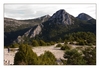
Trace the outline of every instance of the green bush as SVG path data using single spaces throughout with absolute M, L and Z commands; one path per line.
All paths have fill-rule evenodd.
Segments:
M 32 46 L 39 46 L 38 42 L 35 40 L 32 41 Z
M 67 40 L 63 41 L 66 43 L 63 44 L 68 44 L 68 41 Z
M 52 41 L 51 40 L 50 44 L 53 45 L 56 43 Z
M 19 46 L 19 44 L 15 43 L 11 45 L 10 44 L 10 48 L 18 48 Z
M 62 47 L 62 45 L 61 44 L 57 44 L 56 47 Z
M 80 45 L 85 45 L 85 44 L 84 40 L 81 40 L 77 43 Z
M 39 62 L 38 60 L 39 65 L 56 65 L 57 63 L 56 64 L 56 59 L 54 55 L 50 52 L 49 51 L 45 51 L 45 53 L 39 56 Z
M 88 46 L 92 46 L 93 44 L 92 43 L 88 43 Z
M 47 44 L 42 40 L 40 40 L 39 43 L 40 46 L 46 46 Z
M 70 50 L 71 48 L 71 47 L 67 45 L 65 45 L 61 47 L 61 50 L 67 50 L 65 49 Z
M 83 57 L 81 53 L 80 53 L 75 49 L 71 49 L 73 50 L 66 50 L 65 55 L 64 53 L 64 58 L 67 58 L 66 62 L 68 62 L 65 64 L 70 65 L 85 65 L 86 63 L 86 62 Z
M 38 64 L 38 59 L 37 54 L 32 51 L 31 47 L 26 44 L 21 44 L 19 47 L 19 51 L 15 54 L 14 61 L 14 65 L 33 65 Z
M 50 46 L 52 44 L 48 43 L 47 42 L 47 46 Z
M 96 48 L 87 48 L 83 51 L 84 57 L 85 61 L 86 59 L 86 64 L 89 65 L 96 65 Z

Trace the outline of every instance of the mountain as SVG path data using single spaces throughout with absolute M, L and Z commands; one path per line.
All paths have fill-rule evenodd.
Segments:
M 64 35 L 75 32 L 84 31 L 85 32 L 89 32 L 87 31 L 95 33 L 96 31 L 96 23 L 94 20 L 94 24 L 93 24 L 88 21 L 84 21 L 71 15 L 68 13 L 63 9 L 62 9 L 60 10 L 59 10 L 50 17 L 46 22 L 42 23 L 43 25 L 42 33 L 40 37 L 42 38 L 40 39 L 44 39 L 46 41 L 51 40 L 49 41 L 55 40 L 53 41 L 58 41 L 61 37 L 63 40 L 64 36 Z M 84 16 L 85 18 L 85 15 Z
M 92 17 L 84 13 L 81 13 L 76 17 L 81 20 L 86 20 L 87 21 L 93 19 Z
M 8 32 L 15 31 L 27 28 L 32 27 L 34 26 L 42 23 L 49 19 L 51 17 L 48 15 L 46 15 L 38 18 L 25 20 L 19 20 L 8 18 L 4 18 L 4 32 Z
M 39 40 L 41 39 L 45 41 L 59 41 L 59 39 L 64 39 L 65 37 L 65 35 L 75 32 L 91 32 L 96 34 L 96 20 L 94 19 L 90 16 L 84 13 L 79 14 L 78 17 L 75 17 L 66 12 L 64 9 L 60 9 L 51 16 L 47 15 L 39 18 L 26 20 L 18 20 L 6 18 L 4 20 L 4 26 L 5 24 L 4 29 L 5 27 L 4 38 L 5 38 L 4 45 L 8 45 L 14 42 L 17 43 L 24 42 L 28 43 L 26 42 L 31 42 L 30 40 L 34 39 Z M 9 30 L 10 28 L 10 32 Z
M 18 20 L 10 18 L 4 18 L 4 45 L 8 45 L 15 41 L 18 37 L 19 36 L 23 36 L 26 32 L 35 27 L 35 26 L 40 24 L 44 22 L 50 18 L 50 16 L 48 15 L 46 15 L 38 18 L 25 20 Z

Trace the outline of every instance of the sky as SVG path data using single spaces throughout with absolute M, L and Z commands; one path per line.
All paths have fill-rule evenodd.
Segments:
M 46 15 L 50 15 L 51 16 L 57 11 L 61 9 L 65 9 L 66 13 L 67 12 L 75 17 L 76 17 L 81 13 L 85 13 L 96 19 L 96 4 L 86 4 L 80 3 L 74 4 L 76 3 L 71 4 L 67 3 L 59 4 L 61 3 L 57 4 L 56 3 L 54 4 L 48 4 L 50 3 L 46 4 L 42 4 L 36 3 L 38 4 L 34 3 L 36 4 L 31 4 L 27 3 L 29 4 L 25 3 L 27 4 L 23 3 L 22 4 L 18 4 L 14 3 L 16 4 L 12 3 L 5 3 L 4 6 L 4 17 L 6 17 L 20 20 L 27 19 L 32 19 L 40 17 Z

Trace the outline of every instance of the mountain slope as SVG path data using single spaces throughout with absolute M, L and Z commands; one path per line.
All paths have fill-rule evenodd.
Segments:
M 42 24 L 40 23 L 44 22 L 50 18 L 50 16 L 49 15 L 45 15 L 45 16 L 39 18 L 26 20 L 19 20 L 8 18 L 4 18 L 4 45 L 8 45 L 12 43 L 13 41 L 17 39 L 18 36 L 23 36 L 26 32 L 32 28 L 33 28 L 37 25 Z
M 44 15 L 46 16 L 43 16 L 39 18 L 32 19 L 24 20 L 19 20 L 8 18 L 4 18 L 4 32 L 10 32 L 19 30 L 27 28 L 32 27 L 36 25 L 40 24 L 48 20 L 50 17 L 49 15 Z

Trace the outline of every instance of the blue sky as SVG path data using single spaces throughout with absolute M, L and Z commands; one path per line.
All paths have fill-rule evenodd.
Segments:
M 40 17 L 45 15 L 49 15 L 52 16 L 57 10 L 61 9 L 65 9 L 66 11 L 67 12 L 72 15 L 76 17 L 77 16 L 79 15 L 77 14 L 84 13 L 85 13 L 91 16 L 96 19 L 96 4 L 84 4 L 82 3 L 78 4 L 80 3 L 76 4 L 71 4 L 67 3 L 63 4 L 22 4 L 24 3 L 20 4 L 16 4 L 12 3 L 14 4 L 7 3 L 5 4 L 4 5 L 4 17 L 8 17 L 9 18 L 20 19 L 18 20 L 23 19 L 31 19 Z

